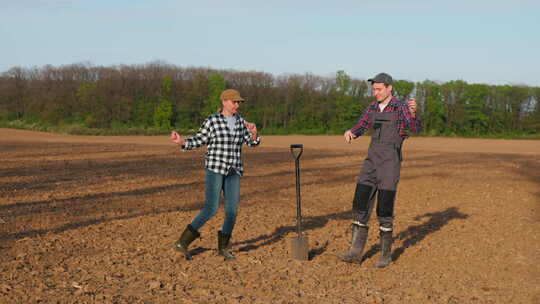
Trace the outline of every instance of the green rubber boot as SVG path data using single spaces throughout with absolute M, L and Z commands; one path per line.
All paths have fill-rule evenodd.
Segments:
M 382 231 L 381 229 L 380 233 L 381 255 L 379 259 L 376 263 L 376 267 L 381 268 L 387 267 L 387 266 L 391 264 L 392 260 L 391 255 L 391 249 L 393 241 L 392 235 L 392 231 Z
M 197 238 L 200 237 L 200 234 L 190 223 L 183 232 L 180 237 L 177 241 L 175 241 L 173 245 L 175 249 L 183 254 L 186 260 L 191 260 L 192 258 L 191 254 L 189 252 L 188 248 L 191 243 Z
M 231 260 L 235 259 L 235 257 L 229 250 L 230 248 L 229 243 L 231 236 L 226 234 L 222 233 L 222 231 L 218 231 L 218 253 L 226 259 L 224 260 Z
M 338 255 L 339 259 L 345 262 L 352 263 L 356 263 L 360 264 L 362 262 L 363 254 L 363 250 L 365 246 L 367 240 L 368 234 L 368 226 L 363 226 L 353 223 L 352 226 L 352 235 L 351 246 L 348 252 L 342 253 Z

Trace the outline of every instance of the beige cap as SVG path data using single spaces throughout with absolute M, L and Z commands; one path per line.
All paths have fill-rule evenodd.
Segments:
M 231 89 L 226 89 L 228 90 L 225 90 L 221 93 L 220 98 L 222 100 L 243 101 L 245 101 L 240 95 L 240 94 L 237 90 Z

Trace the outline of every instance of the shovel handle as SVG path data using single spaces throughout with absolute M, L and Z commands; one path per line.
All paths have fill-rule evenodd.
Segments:
M 302 236 L 301 222 L 302 222 L 301 207 L 301 203 L 300 180 L 300 157 L 303 152 L 303 144 L 291 144 L 290 147 L 291 153 L 295 160 L 295 168 L 296 186 L 296 190 L 297 224 L 297 233 L 298 237 Z

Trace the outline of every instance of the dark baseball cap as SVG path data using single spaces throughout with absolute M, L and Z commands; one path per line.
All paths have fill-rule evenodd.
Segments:
M 375 83 L 382 83 L 386 85 L 391 85 L 393 84 L 393 80 L 391 76 L 388 74 L 384 73 L 380 73 L 375 76 L 375 77 L 368 79 L 368 82 Z

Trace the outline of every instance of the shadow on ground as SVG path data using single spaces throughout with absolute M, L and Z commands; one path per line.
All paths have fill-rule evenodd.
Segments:
M 420 220 L 428 217 L 428 220 L 422 224 L 411 226 L 396 235 L 395 238 L 402 240 L 403 245 L 392 252 L 394 262 L 404 253 L 406 249 L 416 245 L 429 235 L 438 231 L 452 220 L 469 218 L 469 215 L 459 212 L 457 207 L 452 207 L 439 212 L 426 213 L 415 217 L 415 220 Z M 257 237 L 235 243 L 239 247 L 238 251 L 249 251 L 281 241 L 288 234 L 296 231 L 296 226 L 280 226 L 274 230 L 271 234 L 264 234 Z M 304 231 L 314 230 L 322 228 L 327 224 L 329 220 L 348 220 L 352 218 L 352 212 L 348 211 L 321 216 L 306 217 L 302 225 Z M 309 253 L 310 260 L 326 251 L 329 241 L 327 240 L 322 246 L 312 249 Z M 374 245 L 364 254 L 364 259 L 368 259 L 375 255 L 380 249 L 380 245 Z

